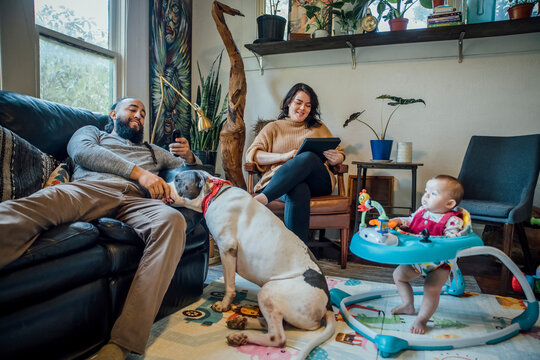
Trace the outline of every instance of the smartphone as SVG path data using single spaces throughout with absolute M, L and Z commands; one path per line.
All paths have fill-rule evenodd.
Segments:
M 176 142 L 176 139 L 182 137 L 183 137 L 182 134 L 181 130 L 177 129 L 175 129 L 174 131 L 173 129 L 172 136 L 172 141 L 170 142 Z

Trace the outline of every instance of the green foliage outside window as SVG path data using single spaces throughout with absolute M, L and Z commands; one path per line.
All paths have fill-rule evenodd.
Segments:
M 102 113 L 108 113 L 114 94 L 114 59 L 83 49 L 62 43 L 54 39 L 41 35 L 40 40 L 40 97 L 46 100 L 52 101 L 75 107 L 80 107 Z M 98 28 L 95 22 L 90 19 L 75 15 L 73 11 L 62 6 L 56 7 L 46 5 L 36 10 L 36 24 L 37 24 L 80 40 L 100 46 L 108 49 L 108 32 Z

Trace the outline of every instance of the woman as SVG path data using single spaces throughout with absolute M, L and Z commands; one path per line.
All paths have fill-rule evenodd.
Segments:
M 263 128 L 247 151 L 246 160 L 257 164 L 258 169 L 263 175 L 255 187 L 256 194 L 255 199 L 265 205 L 269 202 L 278 198 L 285 202 L 284 222 L 286 226 L 305 242 L 308 240 L 310 208 L 310 197 L 315 196 L 327 195 L 332 192 L 336 181 L 328 166 L 341 164 L 345 158 L 344 152 L 340 147 L 323 152 L 327 160 L 324 164 L 316 154 L 309 152 L 304 152 L 295 157 L 295 154 L 305 138 L 333 137 L 331 133 L 319 118 L 319 104 L 317 96 L 311 87 L 302 83 L 298 83 L 291 88 L 283 100 L 281 106 L 281 111 L 277 121 L 271 122 Z

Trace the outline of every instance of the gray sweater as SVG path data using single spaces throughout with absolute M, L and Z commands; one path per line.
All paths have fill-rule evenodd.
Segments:
M 176 157 L 171 153 L 155 145 L 150 145 L 154 151 L 157 163 L 154 163 L 150 150 L 144 144 L 136 144 L 115 134 L 110 134 L 100 130 L 94 126 L 85 126 L 76 131 L 70 140 L 67 147 L 68 153 L 75 165 L 72 180 L 92 180 L 120 182 L 126 183 L 130 182 L 139 185 L 135 181 L 128 179 L 135 165 L 154 174 L 158 174 L 160 170 L 180 167 L 186 164 L 181 157 Z M 201 163 L 198 158 L 196 163 Z

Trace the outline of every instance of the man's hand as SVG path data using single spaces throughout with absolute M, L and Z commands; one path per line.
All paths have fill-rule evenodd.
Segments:
M 187 139 L 183 137 L 173 139 L 176 141 L 170 144 L 169 145 L 169 149 L 172 154 L 179 156 L 183 159 L 189 164 L 195 164 L 195 157 L 190 148 L 190 145 Z
M 162 199 L 164 203 L 169 204 L 174 202 L 170 195 L 170 188 L 166 182 L 162 178 L 147 171 L 137 166 L 135 166 L 130 174 L 130 178 L 139 182 L 139 184 L 148 190 L 150 194 L 152 199 Z

